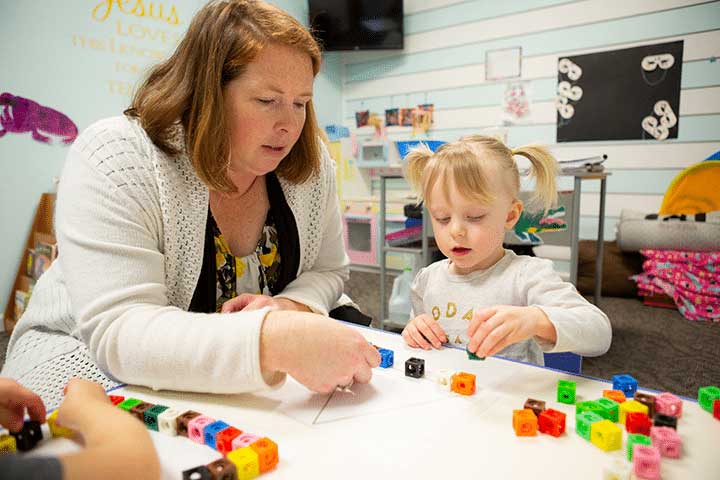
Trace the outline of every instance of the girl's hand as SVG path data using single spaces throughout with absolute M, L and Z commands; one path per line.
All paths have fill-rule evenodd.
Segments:
M 24 420 L 25 410 L 27 409 L 30 419 L 42 423 L 46 421 L 46 410 L 41 398 L 36 394 L 20 385 L 17 381 L 7 378 L 0 378 L 0 426 L 7 428 L 10 432 L 17 432 L 21 430 L 24 424 Z
M 444 331 L 434 319 L 427 314 L 421 314 L 416 317 L 407 324 L 402 333 L 402 335 L 408 346 L 428 350 L 432 347 L 440 349 L 443 343 L 447 342 L 447 337 Z
M 494 355 L 509 345 L 523 341 L 536 336 L 555 342 L 556 334 L 554 327 L 545 313 L 538 307 L 526 307 L 504 306 L 500 305 L 485 309 L 474 313 L 467 332 L 470 339 L 467 349 L 481 358 Z
M 275 298 L 270 296 L 258 294 L 249 294 L 245 293 L 229 300 L 224 303 L 221 310 L 222 313 L 228 313 L 240 311 L 246 311 L 257 310 L 269 306 L 273 310 L 278 310 L 311 311 L 308 307 L 297 302 L 284 298 Z

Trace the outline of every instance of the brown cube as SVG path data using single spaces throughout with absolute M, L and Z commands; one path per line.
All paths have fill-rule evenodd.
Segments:
M 655 404 L 656 396 L 648 394 L 639 392 L 634 393 L 634 400 L 635 400 L 647 406 L 649 410 L 648 415 L 651 418 L 653 418 L 655 413 Z
M 237 479 L 236 465 L 225 457 L 223 457 L 207 465 L 207 467 L 211 474 L 213 480 L 233 480 Z
M 545 401 L 528 398 L 524 405 L 524 409 L 529 409 L 533 411 L 536 416 L 538 416 L 546 409 L 545 405 Z
M 144 414 L 146 410 L 148 410 L 154 406 L 154 404 L 146 402 L 142 402 L 131 408 L 130 413 L 137 418 L 144 424 L 145 423 Z
M 185 412 L 181 415 L 177 417 L 176 422 L 176 428 L 178 436 L 188 436 L 188 425 L 191 420 L 196 417 L 200 415 L 200 413 L 195 411 L 190 410 Z

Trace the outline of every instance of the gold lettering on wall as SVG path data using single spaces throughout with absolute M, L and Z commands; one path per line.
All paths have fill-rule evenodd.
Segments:
M 163 21 L 171 25 L 179 25 L 179 19 L 176 6 L 174 4 L 167 7 L 164 2 L 140 0 L 130 0 L 101 0 L 93 9 L 91 13 L 92 18 L 97 21 L 102 22 L 108 19 L 116 6 L 118 12 L 125 15 L 130 15 L 142 18 L 151 18 L 159 21 Z

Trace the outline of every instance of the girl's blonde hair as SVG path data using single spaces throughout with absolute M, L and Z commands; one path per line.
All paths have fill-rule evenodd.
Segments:
M 124 112 L 127 116 L 139 118 L 142 126 L 156 146 L 168 155 L 178 155 L 179 151 L 172 139 L 178 121 L 184 128 L 186 148 L 198 176 L 209 188 L 230 193 L 236 190 L 227 173 L 230 144 L 224 105 L 225 85 L 243 74 L 262 49 L 273 43 L 290 46 L 309 56 L 315 76 L 319 72 L 321 64 L 321 49 L 311 33 L 293 17 L 281 9 L 259 0 L 216 0 L 207 3 L 193 18 L 184 37 L 171 57 L 153 68 L 134 96 L 130 107 Z M 318 138 L 320 130 L 317 124 L 312 101 L 306 104 L 306 118 L 299 139 L 277 168 L 276 173 L 292 183 L 300 184 L 319 171 L 321 150 Z
M 558 200 L 555 180 L 558 170 L 557 162 L 546 147 L 535 145 L 525 146 L 512 150 L 499 140 L 491 136 L 470 135 L 453 142 L 444 144 L 434 153 L 424 144 L 414 149 L 405 157 L 406 163 L 405 176 L 413 188 L 429 207 L 428 195 L 437 181 L 442 178 L 445 198 L 449 201 L 449 186 L 452 181 L 463 197 L 477 200 L 482 204 L 489 204 L 494 200 L 493 187 L 500 180 L 514 199 L 518 199 L 520 188 L 520 174 L 513 156 L 517 154 L 528 159 L 531 164 L 530 172 L 535 181 L 535 189 L 529 203 L 529 210 L 549 209 Z

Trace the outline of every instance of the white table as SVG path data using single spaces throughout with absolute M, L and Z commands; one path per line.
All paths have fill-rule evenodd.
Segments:
M 626 436 L 623 432 L 623 449 L 606 453 L 576 434 L 574 426 L 575 406 L 557 403 L 556 386 L 559 378 L 577 381 L 578 401 L 601 398 L 603 389 L 613 388 L 606 382 L 496 358 L 471 362 L 464 351 L 452 349 L 426 352 L 406 347 L 400 336 L 383 331 L 359 328 L 370 342 L 395 351 L 395 366 L 389 370 L 376 369 L 371 385 L 353 387 L 355 395 L 338 391 L 331 395 L 313 395 L 290 378 L 280 389 L 262 393 L 224 396 L 173 392 L 156 392 L 143 388 L 126 386 L 112 393 L 186 410 L 193 409 L 246 431 L 269 437 L 279 444 L 280 463 L 274 471 L 258 477 L 269 479 L 343 479 L 398 478 L 428 479 L 445 478 L 601 479 L 603 468 L 618 459 L 626 460 Z M 693 401 L 685 399 L 677 429 L 683 441 L 683 456 L 678 460 L 662 458 L 662 479 L 720 479 L 720 423 Z M 545 400 L 548 407 L 567 413 L 566 433 L 559 438 L 543 434 L 533 437 L 517 437 L 512 428 L 512 410 L 521 408 L 528 397 Z M 162 462 L 164 479 L 180 479 L 180 471 L 218 459 L 219 454 L 207 446 L 194 444 L 185 437 L 171 437 L 152 432 Z M 472 372 L 477 375 L 478 387 L 476 395 L 465 397 L 445 390 L 427 378 L 441 369 Z M 426 359 L 426 379 L 415 379 L 404 376 L 404 361 L 411 356 Z M 41 445 L 35 453 L 58 452 L 75 448 L 68 439 L 54 439 Z

